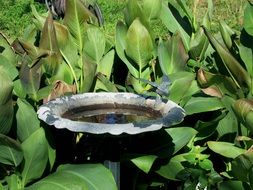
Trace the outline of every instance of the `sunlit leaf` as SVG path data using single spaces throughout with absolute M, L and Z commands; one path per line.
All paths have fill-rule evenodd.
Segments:
M 231 49 L 233 44 L 232 39 L 231 37 L 236 34 L 234 33 L 236 32 L 232 32 L 234 31 L 222 20 L 221 22 L 220 20 L 220 29 L 222 37 L 223 40 L 225 44 L 228 49 Z
M 58 168 L 56 172 L 52 174 L 30 186 L 26 188 L 26 190 L 51 189 L 57 190 L 68 189 L 81 189 L 98 190 L 102 189 L 107 190 L 117 190 L 116 184 L 110 171 L 100 164 L 80 164 L 78 165 L 62 165 Z
M 22 174 L 22 184 L 25 185 L 30 182 L 42 176 L 43 173 L 46 167 L 48 160 L 48 143 L 46 138 L 45 133 L 43 128 L 39 128 L 25 140 L 22 144 L 22 148 L 24 153 L 24 157 L 25 161 L 23 166 L 22 169 L 21 176 Z
M 34 109 L 27 101 L 20 99 L 17 100 L 18 109 L 16 114 L 17 126 L 17 133 L 18 139 L 22 142 L 26 140 L 30 136 L 37 130 L 39 129 L 40 125 L 40 123 L 37 117 L 37 115 Z
M 246 152 L 246 150 L 241 148 L 236 147 L 234 144 L 226 142 L 220 142 L 212 141 L 208 141 L 207 143 L 209 148 L 213 151 L 223 156 L 230 158 L 235 158 L 240 155 Z
M 185 110 L 188 115 L 190 115 L 198 113 L 213 111 L 218 110 L 224 108 L 224 106 L 220 99 L 218 98 L 212 97 L 192 97 L 186 104 L 184 107 Z
M 175 154 L 177 152 L 187 144 L 197 133 L 198 132 L 194 129 L 189 127 L 179 127 L 175 128 L 172 128 L 166 129 L 166 132 L 171 136 L 173 144 L 176 145 L 173 148 L 173 154 Z
M 190 36 L 189 35 L 183 28 L 182 25 L 186 24 L 184 23 L 179 23 L 177 19 L 174 16 L 171 10 L 165 2 L 163 2 L 161 11 L 160 18 L 165 26 L 166 26 L 171 33 L 174 33 L 179 32 L 181 36 L 182 40 L 186 50 L 188 51 L 189 49 Z
M 105 46 L 106 44 L 105 37 L 102 31 L 97 27 L 89 27 L 87 30 L 87 38 L 85 38 L 84 49 L 84 51 L 87 56 L 98 64 L 102 57 L 105 51 Z
M 244 12 L 244 28 L 248 34 L 251 34 L 249 35 L 253 36 L 253 24 L 252 26 L 253 22 L 253 6 L 250 4 L 248 4 L 245 9 Z
M 115 45 L 117 54 L 120 58 L 127 66 L 129 70 L 129 71 L 134 77 L 138 78 L 138 69 L 134 67 L 134 65 L 130 63 L 130 62 L 127 58 L 125 54 L 125 50 L 127 45 L 126 40 L 127 28 L 122 22 L 118 22 L 116 28 L 116 43 Z
M 150 170 L 153 164 L 157 157 L 158 156 L 152 155 L 144 155 L 146 156 L 141 156 L 130 160 L 136 165 L 136 166 L 146 173 L 148 173 Z
M 158 49 L 158 54 L 159 64 L 164 74 L 168 75 L 169 76 L 170 74 L 185 70 L 186 64 L 187 59 L 188 61 L 188 54 L 187 54 L 183 44 L 180 36 L 179 33 L 176 33 L 170 38 L 166 41 L 159 40 Z
M 142 69 L 148 64 L 151 59 L 153 55 L 153 44 L 152 39 L 148 31 L 138 18 L 133 21 L 133 22 L 130 26 L 127 32 L 126 37 L 126 52 L 127 56 L 131 58 L 138 66 L 139 70 L 139 78 L 143 78 L 141 72 L 142 74 Z
M 149 21 L 150 20 L 157 19 L 159 17 L 162 6 L 162 0 L 155 0 L 157 1 L 151 0 L 144 0 L 142 3 L 142 5 L 143 11 Z M 130 11 L 132 11 L 131 9 Z

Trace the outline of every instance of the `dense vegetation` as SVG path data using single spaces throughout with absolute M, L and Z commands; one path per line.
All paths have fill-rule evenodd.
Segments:
M 96 20 L 79 0 L 66 0 L 66 15 L 62 20 L 54 21 L 50 13 L 38 13 L 37 9 L 42 10 L 36 6 L 29 6 L 33 20 L 26 28 L 26 32 L 14 41 L 3 33 L 0 34 L 0 87 L 0 189 L 91 189 L 112 190 L 117 188 L 111 172 L 102 165 L 104 158 L 121 161 L 122 167 L 121 189 L 142 189 L 153 190 L 179 189 L 192 190 L 198 189 L 241 190 L 253 188 L 253 155 L 252 151 L 253 115 L 253 52 L 253 28 L 253 5 L 250 1 L 245 4 L 241 1 L 239 15 L 245 9 L 242 25 L 238 24 L 233 30 L 227 25 L 226 20 L 221 19 L 214 34 L 213 27 L 214 6 L 212 0 L 208 0 L 207 7 L 200 18 L 193 3 L 204 3 L 197 0 L 189 4 L 179 0 L 130 0 L 119 6 L 117 10 L 124 8 L 124 15 L 111 26 L 99 27 Z M 172 100 L 184 108 L 186 116 L 183 122 L 163 130 L 132 136 L 123 136 L 121 141 L 116 137 L 103 138 L 108 135 L 75 134 L 64 130 L 57 130 L 40 121 L 35 113 L 41 104 L 61 95 L 89 92 L 130 92 L 152 96 L 157 96 L 149 82 L 161 84 L 163 76 L 168 76 L 172 83 L 166 90 L 170 93 L 162 98 Z M 101 6 L 112 8 L 101 2 Z M 115 31 L 109 29 L 114 27 Z

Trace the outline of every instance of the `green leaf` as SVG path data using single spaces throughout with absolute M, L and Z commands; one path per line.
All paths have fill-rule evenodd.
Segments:
M 142 75 L 142 70 L 149 62 L 153 56 L 153 42 L 148 30 L 146 28 L 140 21 L 137 17 L 130 26 L 127 32 L 126 37 L 126 52 L 127 56 L 131 58 L 138 66 L 139 70 L 139 74 L 138 78 L 143 78 Z
M 116 43 L 115 45 L 117 54 L 120 58 L 127 66 L 129 71 L 134 77 L 138 78 L 138 69 L 135 68 L 133 64 L 131 64 L 129 60 L 127 58 L 125 54 L 125 50 L 127 45 L 126 46 L 126 41 L 127 27 L 122 22 L 118 22 L 116 28 Z
M 252 5 L 248 3 L 244 11 L 244 20 L 243 24 L 244 28 L 248 34 L 251 34 L 249 35 L 253 36 L 253 7 Z
M 188 51 L 189 49 L 190 36 L 187 33 L 183 28 L 181 24 L 183 23 L 179 23 L 175 17 L 174 16 L 171 10 L 165 2 L 163 2 L 162 5 L 161 11 L 160 18 L 165 26 L 166 26 L 171 33 L 174 33 L 179 32 L 182 38 L 182 40 L 186 50 Z
M 249 72 L 252 78 L 253 76 L 253 67 L 252 63 L 253 59 L 253 54 L 252 49 L 242 45 L 241 43 L 238 47 L 240 56 L 244 63 L 248 72 L 248 74 Z
M 242 181 L 247 182 L 249 181 L 249 174 L 250 170 L 253 165 L 253 153 L 250 149 L 247 153 L 246 151 L 245 153 L 240 155 L 233 160 L 231 166 L 232 164 L 232 169 L 231 169 L 233 176 Z
M 172 80 L 172 83 L 169 90 L 169 99 L 177 103 L 183 103 L 183 100 L 187 98 L 200 91 L 200 90 L 195 79 L 195 74 L 188 72 L 178 72 L 171 75 L 169 75 L 171 80 Z M 182 85 L 186 87 L 182 89 Z M 185 104 L 180 104 L 183 105 Z
M 37 117 L 37 115 L 34 109 L 29 103 L 24 100 L 20 99 L 17 100 L 18 109 L 16 114 L 17 126 L 17 133 L 18 139 L 22 142 L 24 141 L 36 131 L 40 128 L 40 123 Z
M 172 139 L 172 143 L 174 144 L 173 150 L 173 154 L 177 153 L 177 152 L 187 144 L 188 144 L 191 139 L 197 134 L 197 131 L 195 129 L 188 127 L 179 127 L 175 128 L 169 128 L 164 130 L 170 135 Z
M 0 103 L 0 133 L 4 134 L 8 134 L 8 133 L 10 130 L 12 126 L 14 114 L 13 102 L 11 98 L 8 102 L 2 105 Z
M 6 72 L 9 76 L 11 79 L 12 80 L 14 80 L 18 75 L 18 71 L 15 66 L 16 65 L 11 64 L 11 62 L 1 54 L 0 57 L 0 67 L 2 67 L 6 70 L 4 71 L 9 71 L 7 72 Z
M 251 88 L 251 81 L 250 77 L 246 71 L 235 58 L 227 50 L 208 32 L 206 28 L 204 28 L 205 33 L 207 36 L 210 42 L 213 47 L 217 52 L 222 60 L 223 63 L 225 67 L 234 81 L 237 85 L 239 87 L 242 85 L 247 84 L 249 88 L 250 86 Z
M 13 84 L 14 84 L 13 95 L 14 93 L 17 97 L 25 99 L 26 95 L 26 92 L 22 85 L 21 80 L 19 79 L 17 80 L 15 80 Z
M 95 27 L 89 27 L 87 30 L 87 40 L 85 37 L 84 50 L 85 54 L 96 63 L 99 64 L 100 61 L 105 51 L 106 41 L 105 42 L 105 37 L 102 31 L 98 28 L 94 26 Z
M 73 1 L 67 0 L 66 3 L 66 9 L 64 19 L 64 23 L 68 28 L 68 29 L 73 37 L 74 37 L 75 43 L 78 48 L 81 51 L 78 53 L 81 53 L 83 49 L 84 39 L 84 25 L 86 21 L 93 17 L 93 16 L 87 8 L 83 5 L 81 1 L 77 0 L 71 0 Z
M 185 169 L 183 165 L 182 165 L 180 160 L 177 159 L 177 156 L 176 156 L 172 158 L 171 158 L 167 164 L 160 167 L 161 168 L 157 171 L 155 172 L 157 173 L 163 177 L 167 179 L 174 180 L 179 180 L 178 177 L 179 173 L 183 171 Z
M 25 161 L 23 166 L 21 176 L 22 174 L 22 184 L 25 185 L 30 182 L 41 177 L 47 165 L 48 159 L 48 143 L 46 138 L 45 133 L 43 128 L 40 128 L 37 130 L 26 139 L 22 144 L 22 148 L 24 153 L 24 157 Z
M 16 174 L 12 174 L 12 175 L 5 177 L 6 182 L 7 180 L 8 185 L 8 189 L 14 190 L 18 190 L 23 189 L 21 182 L 20 176 L 19 176 Z M 1 185 L 0 188 L 1 190 Z
M 21 146 L 18 142 L 13 139 L 9 138 L 9 137 L 2 134 L 0 134 L 0 150 L 1 148 L 0 155 L 0 163 L 8 165 L 12 165 L 16 167 L 20 164 L 23 159 L 23 154 Z
M 2 105 L 8 102 L 12 97 L 13 83 L 7 72 L 7 70 L 0 65 L 0 84 L 1 88 L 0 93 L 0 105 Z
M 41 68 L 41 64 L 44 63 L 40 60 L 31 68 L 29 67 L 27 62 L 23 62 L 19 73 L 21 82 L 22 85 L 27 94 L 34 100 L 36 101 L 37 99 L 37 91 L 39 90 L 41 78 L 42 73 Z
M 204 57 L 205 59 L 205 54 L 209 44 L 209 42 L 207 38 L 204 34 L 204 30 L 201 28 L 199 28 L 199 29 L 194 36 L 193 38 L 192 36 L 190 43 L 190 47 L 189 54 L 191 58 L 197 61 L 203 61 Z
M 99 73 L 98 72 L 97 77 L 99 80 L 96 81 L 96 83 L 95 90 L 99 91 L 102 90 L 110 92 L 118 92 L 117 88 L 116 88 L 115 84 L 114 84 L 105 76 L 101 73 Z
M 51 14 L 49 14 L 44 25 L 41 36 L 39 46 L 42 50 L 43 49 L 50 51 L 50 54 L 44 59 L 44 63 L 43 65 L 46 71 L 46 73 L 52 76 L 56 73 L 60 63 L 62 62 L 62 57 L 61 57 L 57 42 L 56 33 L 55 27 L 54 26 L 53 19 Z
M 110 171 L 100 164 L 87 164 L 71 165 L 62 165 L 58 168 L 56 172 L 28 187 L 24 190 L 46 190 L 50 189 L 59 190 L 65 189 L 68 190 L 80 189 L 95 190 L 117 190 L 116 184 Z
M 218 189 L 219 190 L 250 190 L 249 186 L 245 184 L 241 181 L 230 180 L 228 181 L 224 181 L 219 184 Z M 246 188 L 247 187 L 249 188 Z
M 211 97 L 192 97 L 186 104 L 184 107 L 185 110 L 187 115 L 190 115 L 198 113 L 213 111 L 218 110 L 224 108 L 224 106 L 220 99 L 219 98 Z
M 186 66 L 186 63 L 188 59 L 188 54 L 187 54 L 183 44 L 182 41 L 181 36 L 178 34 L 180 33 L 175 33 L 173 36 L 166 41 L 165 42 L 160 39 L 159 41 L 158 48 L 158 54 L 159 64 L 161 68 L 163 73 L 169 76 L 170 76 L 170 74 L 185 70 Z
M 146 173 L 150 173 L 149 172 L 153 164 L 158 157 L 154 155 L 144 155 L 146 156 L 141 156 L 130 160 L 136 165 L 136 166 Z
M 221 22 L 220 20 L 220 29 L 222 37 L 223 40 L 225 44 L 228 49 L 231 49 L 233 44 L 231 37 L 236 34 L 234 33 L 236 32 L 232 32 L 234 31 L 222 20 Z
M 153 20 L 159 18 L 161 9 L 162 7 L 162 0 L 155 0 L 157 1 L 151 0 L 145 0 L 142 2 L 142 6 L 143 12 L 146 16 L 148 20 Z
M 104 56 L 100 62 L 97 67 L 97 72 L 99 72 L 103 74 L 109 79 L 111 75 L 113 67 L 115 52 L 115 50 L 112 50 L 110 51 L 105 55 Z
M 4 34 L 0 32 L 0 39 L 1 55 L 6 58 L 9 62 L 11 64 L 14 66 L 15 66 L 17 62 L 15 53 L 12 48 L 10 43 L 7 38 Z
M 234 144 L 226 142 L 222 142 L 208 141 L 207 144 L 210 149 L 215 152 L 225 157 L 231 158 L 235 158 L 240 155 L 246 152 L 247 151 L 241 148 L 236 147 Z
M 251 167 L 249 171 L 249 180 L 250 184 L 252 190 L 253 188 L 253 167 Z

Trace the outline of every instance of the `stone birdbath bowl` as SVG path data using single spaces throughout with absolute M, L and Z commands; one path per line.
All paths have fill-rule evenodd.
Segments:
M 159 99 L 147 97 L 131 93 L 86 93 L 60 97 L 41 106 L 38 111 L 38 117 L 49 125 L 53 125 L 59 129 L 67 129 L 73 132 L 78 132 L 94 134 L 109 134 L 114 136 L 127 135 L 133 135 L 158 130 L 164 127 L 169 127 L 182 121 L 185 115 L 185 113 L 183 109 L 175 103 L 169 100 L 165 102 Z M 120 166 L 118 162 L 113 163 L 109 161 L 107 165 L 114 175 L 115 179 L 119 187 L 119 170 Z

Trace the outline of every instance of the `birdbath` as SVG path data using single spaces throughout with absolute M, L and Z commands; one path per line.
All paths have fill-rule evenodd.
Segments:
M 175 103 L 169 100 L 165 102 L 161 100 L 131 93 L 85 93 L 81 94 L 60 97 L 45 104 L 40 107 L 37 113 L 39 118 L 49 125 L 53 125 L 59 129 L 67 129 L 73 132 L 77 132 L 95 134 L 108 134 L 112 136 L 133 135 L 158 130 L 164 127 L 168 127 L 181 122 L 186 114 L 183 109 Z M 119 188 L 120 180 L 120 162 L 112 162 L 107 160 L 105 163 L 111 170 Z

